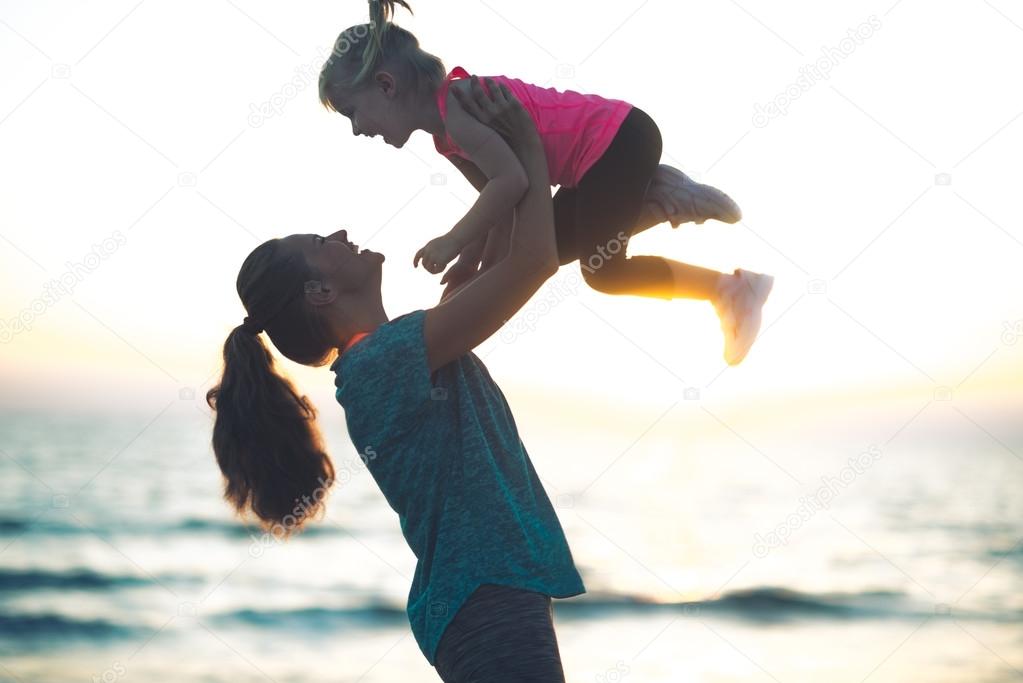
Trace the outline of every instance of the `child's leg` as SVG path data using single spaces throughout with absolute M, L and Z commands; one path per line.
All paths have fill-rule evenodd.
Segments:
M 576 188 L 561 190 L 555 197 L 555 217 L 561 263 L 578 258 L 584 279 L 594 289 L 611 294 L 623 294 L 670 299 L 687 297 L 714 301 L 719 285 L 731 275 L 654 256 L 626 256 L 627 243 L 640 222 L 647 189 L 659 163 L 661 152 L 661 137 L 656 125 L 645 112 L 635 107 L 625 120 L 605 154 L 589 169 Z
M 707 219 L 713 219 L 726 223 L 735 223 L 742 219 L 741 209 L 728 195 L 711 186 L 697 183 L 677 169 L 665 164 L 660 164 L 647 188 L 640 213 L 631 231 L 633 236 L 662 223 L 669 223 L 673 229 L 686 222 L 704 223 Z M 574 205 L 571 214 L 557 214 L 559 200 L 564 208 L 569 195 L 575 192 L 575 188 L 560 188 L 555 197 L 556 219 L 574 226 Z M 558 237 L 567 238 L 566 231 L 561 231 Z M 574 258 L 561 263 L 571 262 Z

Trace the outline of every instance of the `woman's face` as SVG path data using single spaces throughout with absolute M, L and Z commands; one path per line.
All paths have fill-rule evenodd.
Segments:
M 343 229 L 329 235 L 311 234 L 301 234 L 291 235 L 283 239 L 303 254 L 308 264 L 321 274 L 326 286 L 340 293 L 356 292 L 368 288 L 379 292 L 381 265 L 385 259 L 382 254 L 366 249 L 362 250 L 348 239 L 347 231 Z

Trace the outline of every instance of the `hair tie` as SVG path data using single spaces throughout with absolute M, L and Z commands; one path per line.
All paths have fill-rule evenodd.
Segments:
M 257 322 L 252 318 L 245 316 L 242 325 L 243 329 L 252 334 L 257 335 L 263 331 L 263 325 Z

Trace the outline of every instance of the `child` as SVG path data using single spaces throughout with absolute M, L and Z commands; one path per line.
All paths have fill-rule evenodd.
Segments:
M 730 197 L 712 187 L 695 183 L 674 168 L 659 165 L 662 143 L 658 126 L 645 112 L 627 102 L 532 85 L 504 75 L 489 80 L 504 84 L 529 112 L 545 145 L 552 185 L 561 185 L 553 199 L 559 261 L 562 265 L 578 260 L 586 283 L 600 292 L 672 299 L 693 298 L 710 301 L 719 315 L 725 339 L 724 359 L 732 366 L 744 359 L 761 326 L 761 309 L 773 285 L 773 277 L 741 269 L 728 274 L 651 255 L 626 256 L 630 237 L 666 219 L 673 223 L 711 218 L 734 224 L 742 215 Z M 371 23 L 352 27 L 341 34 L 319 77 L 320 102 L 351 119 L 354 135 L 382 136 L 386 143 L 400 149 L 416 129 L 432 133 L 437 151 L 446 156 L 481 194 L 475 204 L 448 233 L 430 241 L 414 255 L 430 273 L 440 273 L 454 258 L 459 258 L 442 279 L 452 289 L 504 256 L 516 206 L 526 189 L 525 174 L 517 158 L 499 133 L 468 115 L 457 100 L 469 85 L 468 73 L 459 66 L 446 74 L 442 61 L 421 49 L 416 37 L 389 21 L 396 3 L 412 11 L 404 0 L 370 0 Z

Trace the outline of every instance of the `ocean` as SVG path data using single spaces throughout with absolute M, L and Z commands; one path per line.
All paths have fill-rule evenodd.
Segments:
M 551 409 L 509 396 L 526 447 L 557 509 L 588 593 L 554 603 L 557 631 L 568 681 L 949 681 L 1013 681 L 1023 679 L 1023 427 L 1010 410 L 961 410 L 932 401 L 893 402 L 863 410 L 826 410 L 827 419 L 784 404 L 763 420 L 719 406 L 679 404 L 663 413 L 638 411 L 585 429 Z M 172 401 L 147 413 L 112 415 L 6 414 L 0 422 L 0 680 L 42 683 L 73 681 L 179 681 L 183 683 L 258 681 L 436 681 L 409 631 L 404 609 L 414 564 L 396 520 L 346 438 L 340 407 L 322 404 L 320 424 L 340 475 L 325 518 L 285 544 L 233 518 L 220 496 L 220 481 L 209 444 L 211 418 L 199 401 Z

